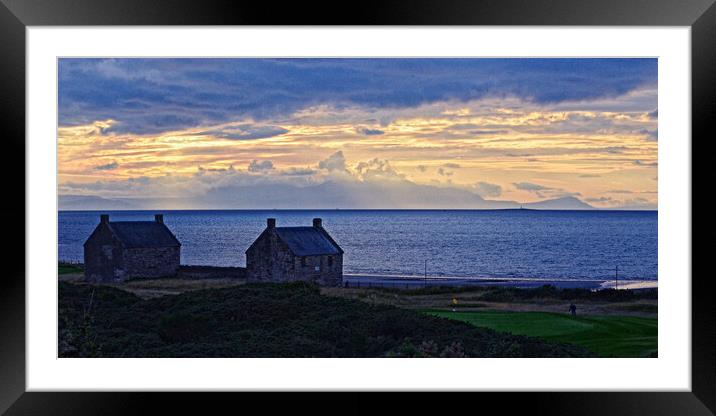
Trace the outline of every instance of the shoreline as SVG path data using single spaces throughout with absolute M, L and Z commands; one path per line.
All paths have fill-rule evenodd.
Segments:
M 342 286 L 352 288 L 377 287 L 413 289 L 429 286 L 494 286 L 511 287 L 527 289 L 549 285 L 562 289 L 579 289 L 598 290 L 615 288 L 615 280 L 611 279 L 559 278 L 496 277 L 429 276 L 353 273 L 344 273 Z M 245 268 L 197 265 L 181 265 L 178 277 L 187 279 L 204 280 L 221 278 L 238 279 L 245 279 Z M 627 289 L 633 290 L 652 289 L 658 289 L 658 280 L 620 279 L 616 288 L 620 290 Z M 71 263 L 59 262 L 65 264 L 82 267 L 81 263 Z
M 613 279 L 565 279 L 531 278 L 475 277 L 436 277 L 385 275 L 357 274 L 343 274 L 344 286 L 351 287 L 366 287 L 377 286 L 403 288 L 418 288 L 428 286 L 506 286 L 520 288 L 532 288 L 550 285 L 563 289 L 588 289 L 593 290 L 612 289 L 616 288 L 620 290 L 627 289 L 634 290 L 658 288 L 658 280 L 637 280 L 631 279 L 619 280 L 617 285 Z

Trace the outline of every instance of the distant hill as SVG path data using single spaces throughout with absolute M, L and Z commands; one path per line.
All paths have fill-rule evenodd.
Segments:
M 523 204 L 524 208 L 544 210 L 594 210 L 596 208 L 582 201 L 575 197 L 569 196 L 560 198 L 552 199 L 530 203 Z
M 128 202 L 117 199 L 109 199 L 96 196 L 82 195 L 60 195 L 58 198 L 58 210 L 125 210 L 139 209 L 140 207 Z
M 300 187 L 288 184 L 229 186 L 210 189 L 206 194 L 199 197 L 187 198 L 148 197 L 142 198 L 106 198 L 95 196 L 73 195 L 60 195 L 59 200 L 59 210 L 129 210 L 174 209 L 375 209 L 516 209 L 521 205 L 514 201 L 488 200 L 467 189 L 452 187 L 418 184 L 408 181 L 397 181 L 381 183 L 373 182 L 328 182 Z M 593 210 L 598 209 L 572 196 L 522 204 L 524 208 L 544 210 Z
M 632 204 L 620 206 L 621 207 L 609 208 L 612 210 L 636 211 L 657 211 L 659 207 L 655 204 L 651 204 L 645 203 L 647 204 Z

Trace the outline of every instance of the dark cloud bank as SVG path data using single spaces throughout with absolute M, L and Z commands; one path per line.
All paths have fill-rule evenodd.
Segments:
M 555 103 L 573 100 L 590 100 L 621 95 L 640 87 L 657 85 L 657 59 L 183 59 L 129 59 L 61 58 L 59 62 L 59 122 L 61 126 L 84 124 L 98 120 L 115 119 L 117 123 L 105 131 L 144 134 L 251 119 L 260 121 L 290 116 L 297 111 L 313 105 L 327 105 L 335 108 L 358 106 L 375 109 L 412 107 L 442 101 L 464 101 L 491 96 L 501 97 L 514 96 L 536 103 Z M 220 132 L 226 139 L 243 140 L 281 134 L 280 127 L 269 126 L 259 131 L 252 131 L 246 126 L 240 126 L 231 132 Z M 359 128 L 357 133 L 370 136 L 382 134 L 382 130 Z

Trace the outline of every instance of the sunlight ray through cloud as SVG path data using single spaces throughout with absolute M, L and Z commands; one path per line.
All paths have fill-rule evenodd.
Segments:
M 657 205 L 658 120 L 655 60 L 471 59 L 382 60 L 158 59 L 62 59 L 60 65 L 60 125 L 58 131 L 59 190 L 61 194 L 135 198 L 157 195 L 176 198 L 201 197 L 226 186 L 288 186 L 293 189 L 324 184 L 382 183 L 407 189 L 417 186 L 449 188 L 483 199 L 529 202 L 557 196 L 575 195 L 596 207 L 609 208 L 633 204 L 651 208 Z M 609 191 L 619 187 L 639 195 L 617 194 Z

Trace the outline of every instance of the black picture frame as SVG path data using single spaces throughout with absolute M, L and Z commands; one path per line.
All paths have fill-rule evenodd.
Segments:
M 126 393 L 25 393 L 25 265 L 25 238 L 25 222 L 33 220 L 25 215 L 25 181 L 18 178 L 25 170 L 25 129 L 25 30 L 27 26 L 104 25 L 296 25 L 438 25 L 691 26 L 692 70 L 692 137 L 713 138 L 713 115 L 716 109 L 716 80 L 716 7 L 713 0 L 668 1 L 664 0 L 545 0 L 435 1 L 415 0 L 403 2 L 392 0 L 349 3 L 295 2 L 286 4 L 230 1 L 54 0 L 0 0 L 0 115 L 5 162 L 1 164 L 7 197 L 1 209 L 6 222 L 6 243 L 3 250 L 9 260 L 0 279 L 0 411 L 9 415 L 40 414 L 58 415 L 147 413 L 160 406 L 164 411 L 169 404 L 181 410 L 208 413 L 230 402 L 236 410 L 236 396 L 221 395 Z M 469 395 L 465 402 L 479 401 L 479 412 L 516 410 L 554 414 L 651 414 L 713 414 L 716 409 L 716 316 L 708 287 L 708 275 L 694 273 L 692 280 L 692 386 L 691 392 L 572 393 L 482 393 Z M 380 410 L 407 412 L 410 407 L 443 412 L 459 412 L 452 397 L 450 406 L 431 395 L 412 395 L 410 399 L 381 400 Z M 342 408 L 326 406 L 321 410 L 356 412 L 373 408 L 373 399 L 340 397 Z M 263 411 L 279 406 L 311 406 L 316 412 L 315 396 L 273 401 L 261 400 Z M 692 165 L 692 178 L 701 177 Z M 692 254 L 699 247 L 692 244 Z

